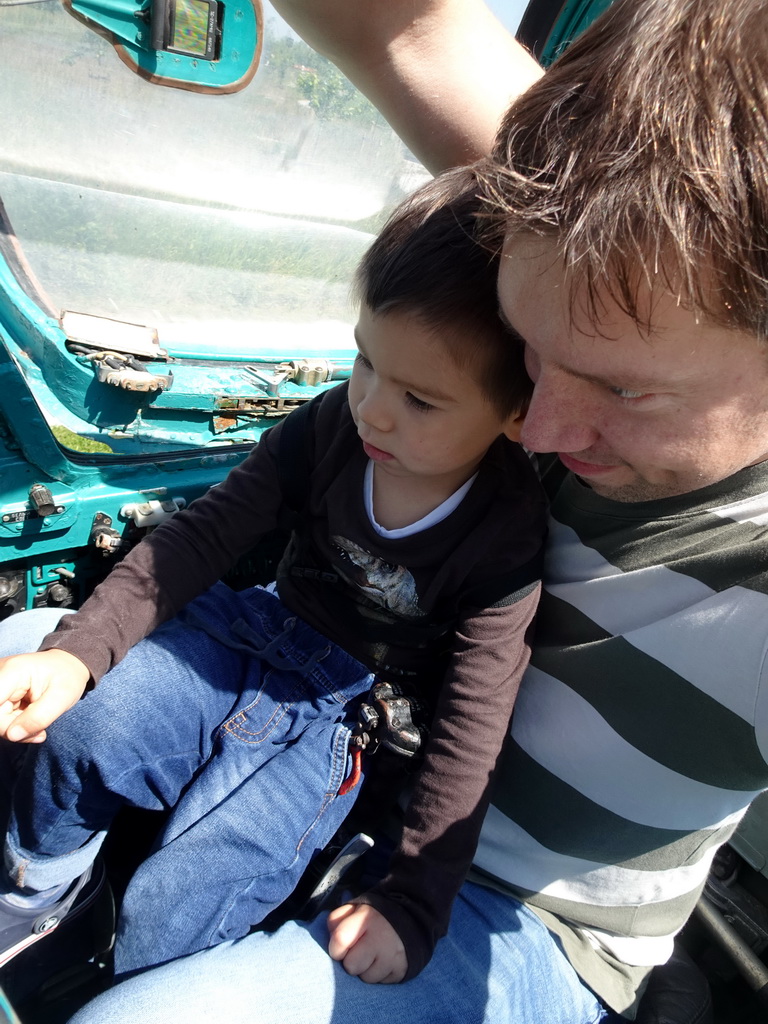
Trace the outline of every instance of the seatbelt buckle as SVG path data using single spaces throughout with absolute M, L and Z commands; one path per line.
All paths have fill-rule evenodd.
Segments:
M 427 717 L 426 703 L 411 695 L 401 685 L 388 682 L 378 682 L 371 689 L 366 699 L 359 705 L 357 723 L 350 738 L 350 751 L 352 755 L 352 771 L 338 791 L 339 795 L 345 795 L 357 786 L 362 774 L 362 754 L 374 754 L 380 745 L 398 755 L 411 758 L 419 753 L 427 733 L 426 727 L 422 723 Z
M 423 702 L 409 694 L 401 685 L 389 682 L 378 682 L 372 688 L 366 700 L 360 706 L 358 713 L 358 724 L 353 734 L 360 736 L 363 749 L 371 754 L 381 745 L 401 756 L 414 757 L 421 748 L 427 730 L 418 721 L 424 718 L 425 706 Z

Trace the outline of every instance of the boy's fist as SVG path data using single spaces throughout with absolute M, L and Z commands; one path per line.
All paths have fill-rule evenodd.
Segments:
M 402 981 L 407 971 L 407 961 L 403 944 L 395 930 L 383 916 L 371 906 L 346 904 L 329 913 L 328 924 L 330 934 L 329 954 L 334 960 L 341 961 L 347 973 L 357 976 L 367 983 L 393 984 Z
M 47 727 L 57 718 L 76 703 L 84 693 L 90 677 L 88 669 L 77 657 L 66 652 L 53 649 L 47 651 L 18 655 L 0 660 L 0 736 L 15 742 L 38 743 L 45 741 Z

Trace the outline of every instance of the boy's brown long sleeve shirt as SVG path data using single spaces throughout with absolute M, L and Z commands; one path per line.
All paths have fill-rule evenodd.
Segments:
M 386 877 L 361 899 L 382 912 L 404 941 L 411 978 L 428 962 L 438 938 L 446 931 L 452 901 L 469 868 L 488 800 L 489 783 L 506 733 L 518 685 L 529 657 L 528 632 L 538 599 L 538 570 L 545 531 L 545 503 L 531 463 L 520 447 L 500 437 L 486 454 L 473 485 L 458 507 L 438 524 L 399 540 L 380 536 L 365 511 L 362 485 L 367 462 L 347 405 L 346 386 L 338 386 L 314 402 L 307 435 L 308 499 L 278 574 L 278 595 L 287 607 L 385 679 L 412 682 L 435 709 L 430 735 L 405 816 L 404 831 Z M 188 508 L 146 537 L 116 568 L 77 614 L 65 617 L 40 649 L 64 649 L 86 663 L 96 683 L 132 646 L 219 579 L 264 536 L 282 522 L 282 499 L 277 468 L 281 423 L 266 434 L 242 464 Z

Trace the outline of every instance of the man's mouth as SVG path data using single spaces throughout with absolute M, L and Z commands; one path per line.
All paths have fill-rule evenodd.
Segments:
M 588 461 L 584 461 L 568 453 L 558 453 L 558 457 L 565 467 L 572 472 L 578 475 L 587 477 L 600 475 L 613 470 L 617 469 L 617 463 L 599 463 Z

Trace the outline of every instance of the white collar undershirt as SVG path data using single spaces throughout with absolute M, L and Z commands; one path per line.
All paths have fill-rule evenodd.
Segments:
M 369 459 L 364 478 L 364 504 L 370 522 L 373 528 L 380 536 L 390 539 L 401 539 L 423 531 L 435 525 L 445 519 L 457 508 L 468 492 L 477 476 L 477 472 L 451 495 L 433 510 L 416 522 L 397 529 L 389 530 L 377 523 L 373 510 L 373 490 L 374 462 Z

